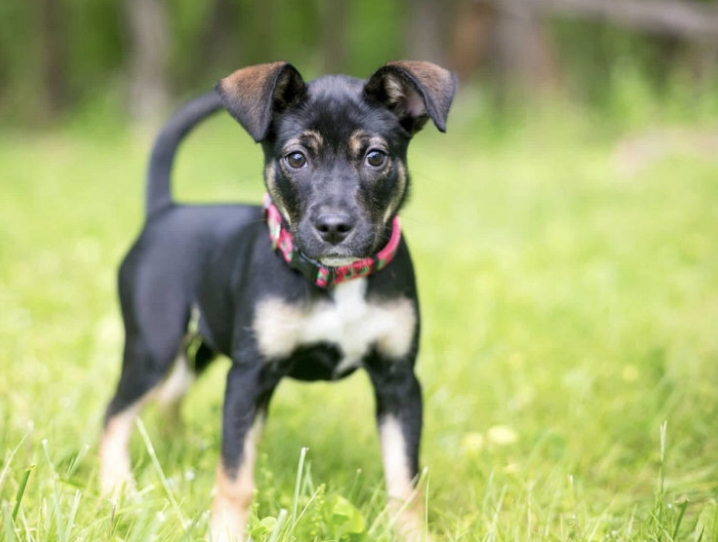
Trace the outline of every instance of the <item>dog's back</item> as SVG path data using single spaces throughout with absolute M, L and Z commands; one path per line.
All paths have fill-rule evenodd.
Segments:
M 179 109 L 165 125 L 156 139 L 151 155 L 147 175 L 146 198 L 146 225 L 119 267 L 119 290 L 125 324 L 138 329 L 143 327 L 143 321 L 150 320 L 175 329 L 173 335 L 184 332 L 190 317 L 189 313 L 200 272 L 213 248 L 220 246 L 249 223 L 262 221 L 262 209 L 257 205 L 227 204 L 184 205 L 175 203 L 171 193 L 171 177 L 175 156 L 180 144 L 190 131 L 207 118 L 224 107 L 216 91 L 211 91 L 192 100 Z M 163 353 L 171 348 L 157 343 L 152 349 Z
M 177 345 L 183 341 L 190 320 L 199 278 L 213 252 L 251 223 L 261 222 L 263 214 L 261 206 L 238 204 L 177 204 L 171 197 L 171 174 L 176 152 L 183 138 L 201 122 L 223 107 L 218 95 L 213 90 L 185 104 L 165 125 L 155 141 L 148 168 L 145 225 L 120 265 L 118 280 L 119 296 L 127 338 L 123 359 L 124 366 L 132 366 L 142 359 L 158 360 L 143 369 L 123 371 L 123 378 L 129 375 L 138 382 L 121 383 L 105 414 L 109 421 L 127 406 L 142 400 L 143 390 L 152 389 L 166 376 L 167 368 L 177 356 Z M 127 473 L 121 468 L 107 471 L 103 486 L 110 487 L 118 483 L 112 476 L 124 477 Z M 128 430 L 123 427 L 115 432 L 121 434 Z M 104 449 L 111 450 L 113 446 L 105 443 Z M 109 458 L 105 463 L 113 464 Z

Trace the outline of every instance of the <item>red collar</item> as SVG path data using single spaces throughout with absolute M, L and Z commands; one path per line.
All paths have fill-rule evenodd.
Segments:
M 287 264 L 301 273 L 311 282 L 322 288 L 329 288 L 337 284 L 354 279 L 368 276 L 386 267 L 393 259 L 397 251 L 401 237 L 400 219 L 396 215 L 392 222 L 392 233 L 386 246 L 374 255 L 354 262 L 348 265 L 335 267 L 329 267 L 307 257 L 296 248 L 291 234 L 285 226 L 284 221 L 278 209 L 267 194 L 264 199 L 265 215 L 273 248 L 279 250 Z

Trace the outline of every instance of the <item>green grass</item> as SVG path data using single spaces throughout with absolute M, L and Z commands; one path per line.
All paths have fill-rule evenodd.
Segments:
M 707 158 L 668 155 L 629 173 L 616 163 L 614 130 L 566 116 L 546 116 L 498 130 L 457 111 L 446 137 L 428 130 L 418 136 L 409 157 L 415 189 L 402 219 L 418 269 L 424 321 L 419 371 L 424 386 L 426 419 L 422 452 L 431 530 L 438 541 L 718 541 L 718 244 L 718 163 Z M 137 434 L 132 447 L 139 494 L 114 506 L 98 492 L 96 447 L 104 408 L 118 376 L 122 334 L 115 292 L 115 267 L 140 227 L 148 137 L 92 123 L 43 135 L 0 132 L 0 541 L 199 540 L 205 533 L 218 453 L 220 412 L 227 361 L 220 361 L 195 386 L 184 406 L 185 425 L 172 434 L 154 409 L 143 416 L 148 438 Z M 255 541 L 389 540 L 371 392 L 366 376 L 359 374 L 338 384 L 281 384 L 261 445 L 253 530 Z M 261 200 L 260 150 L 227 119 L 216 119 L 200 129 L 181 151 L 176 186 L 182 200 Z M 304 447 L 307 451 L 303 468 L 297 467 Z

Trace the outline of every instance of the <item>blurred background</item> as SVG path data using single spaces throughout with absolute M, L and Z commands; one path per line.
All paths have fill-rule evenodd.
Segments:
M 368 0 L 206 0 L 4 0 L 0 6 L 0 114 L 4 125 L 43 126 L 82 112 L 113 114 L 136 121 L 156 122 L 180 99 L 209 87 L 214 81 L 241 66 L 278 59 L 291 60 L 307 78 L 330 71 L 365 77 L 387 60 L 403 58 L 431 60 L 457 71 L 464 91 L 475 89 L 471 110 L 504 108 L 536 99 L 555 98 L 623 116 L 627 100 L 656 103 L 669 100 L 674 114 L 701 116 L 707 112 L 695 109 L 698 102 L 717 102 L 715 82 L 718 75 L 718 2 L 707 0 Z
M 163 417 L 144 417 L 170 485 L 160 484 L 142 440 L 133 441 L 135 472 L 144 498 L 116 508 L 98 494 L 96 446 L 104 409 L 118 378 L 124 335 L 116 295 L 116 269 L 143 222 L 144 171 L 155 130 L 177 105 L 241 66 L 280 59 L 291 61 L 307 80 L 329 71 L 367 77 L 388 59 L 429 59 L 456 71 L 461 83 L 443 135 L 428 124 L 409 146 L 412 198 L 401 217 L 416 265 L 422 304 L 422 344 L 418 369 L 427 406 L 421 461 L 431 468 L 429 520 L 438 542 L 502 540 L 621 541 L 718 539 L 718 429 L 718 181 L 718 0 L 673 0 L 0 0 L 0 452 L 0 505 L 5 523 L 0 540 L 175 540 L 190 518 L 196 540 L 203 536 L 219 446 L 219 422 L 228 360 L 219 360 L 195 386 L 183 410 L 187 431 L 178 438 L 161 438 Z M 274 401 L 260 456 L 257 521 L 292 507 L 299 450 L 307 445 L 315 484 L 355 504 L 369 524 L 381 521 L 381 465 L 367 377 L 362 372 L 332 385 L 285 383 Z M 262 201 L 262 152 L 227 114 L 198 126 L 179 153 L 172 187 L 179 201 Z M 327 501 L 308 494 L 302 503 L 313 503 L 298 531 L 279 540 L 343 540 L 332 526 Z M 168 510 L 164 486 L 175 488 L 181 514 Z

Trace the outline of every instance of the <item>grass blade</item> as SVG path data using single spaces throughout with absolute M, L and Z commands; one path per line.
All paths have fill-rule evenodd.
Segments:
M 19 485 L 16 495 L 15 504 L 14 508 L 12 512 L 12 518 L 13 522 L 15 521 L 20 508 L 21 503 L 23 498 L 30 475 L 34 469 L 36 465 L 30 465 L 25 471 Z
M 275 542 L 278 540 L 282 526 L 288 514 L 286 509 L 281 509 L 277 518 L 277 521 L 269 539 L 268 542 Z M 307 448 L 303 448 L 303 451 L 308 449 Z
M 573 499 L 573 519 L 575 532 L 576 536 L 579 540 L 582 539 L 581 528 L 579 516 L 578 503 L 575 484 L 573 475 L 568 475 L 569 482 Z
M 304 467 L 306 456 L 308 449 L 306 446 L 301 449 L 295 488 L 292 515 L 292 528 L 294 528 L 296 524 L 298 502 Z
M 5 483 L 4 482 L 7 477 L 9 470 L 11 464 L 14 457 L 19 449 L 26 440 L 30 434 L 30 431 L 22 437 L 20 441 L 11 452 L 8 457 L 3 468 L 2 474 L 0 474 L 0 491 Z
M 172 507 L 180 521 L 184 529 L 188 528 L 188 523 L 184 517 L 165 476 L 154 448 L 142 421 L 138 417 L 136 424 L 152 462 L 154 468 L 160 480 L 167 497 Z
M 659 482 L 659 494 L 661 498 L 664 496 L 665 478 L 665 470 L 664 472 L 665 464 L 666 436 L 667 430 L 667 421 L 664 421 L 660 427 L 660 449 Z
M 78 468 L 80 464 L 85 457 L 90 448 L 86 443 L 80 450 L 70 463 L 66 471 L 65 479 L 69 480 L 74 475 Z
M 66 540 L 71 540 L 70 534 L 74 526 L 81 499 L 81 492 L 76 490 L 70 513 L 67 519 L 67 523 L 65 537 Z
M 679 515 L 677 519 L 675 527 L 672 535 L 672 539 L 675 540 L 677 537 L 678 532 L 683 520 L 685 512 L 687 508 L 688 504 L 688 500 L 686 499 L 679 504 Z
M 17 538 L 15 531 L 13 519 L 9 509 L 9 505 L 7 506 L 3 506 L 2 511 L 5 538 L 6 542 L 15 542 Z

